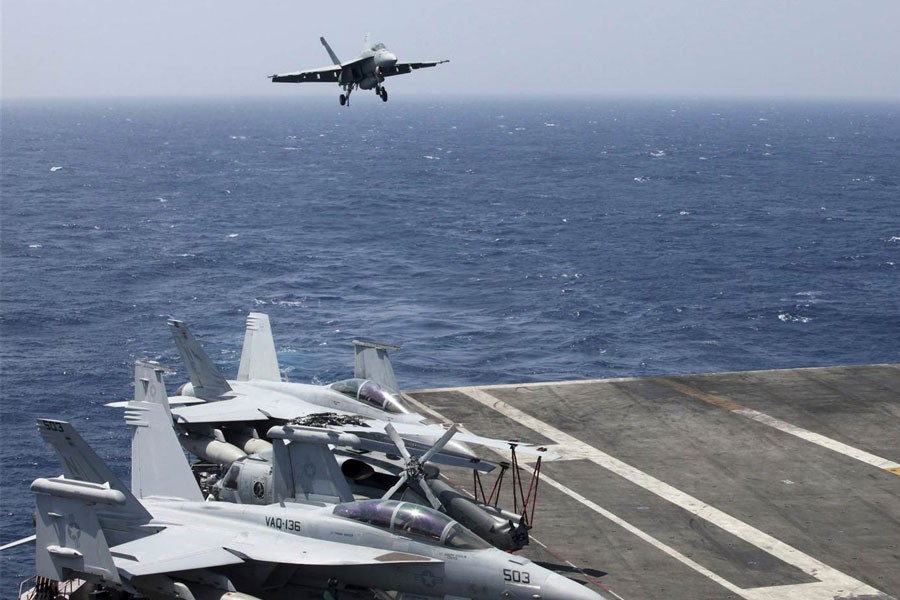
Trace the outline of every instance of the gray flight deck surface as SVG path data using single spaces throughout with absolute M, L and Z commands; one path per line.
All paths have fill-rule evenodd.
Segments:
M 455 388 L 407 391 L 405 396 L 445 419 L 454 421 L 479 434 L 545 444 L 564 454 L 560 460 L 543 464 L 531 546 L 523 553 L 534 560 L 585 568 L 606 598 L 718 600 L 900 598 L 900 364 Z M 469 491 L 473 482 L 455 471 L 447 474 Z M 512 504 L 507 476 L 503 504 Z

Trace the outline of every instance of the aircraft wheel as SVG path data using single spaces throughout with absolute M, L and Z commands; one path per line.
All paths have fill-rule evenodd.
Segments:
M 388 101 L 388 94 L 386 88 L 381 87 L 381 92 L 380 96 L 384 103 Z
M 347 98 L 344 94 L 341 94 L 339 97 L 340 105 L 343 106 L 346 104 Z

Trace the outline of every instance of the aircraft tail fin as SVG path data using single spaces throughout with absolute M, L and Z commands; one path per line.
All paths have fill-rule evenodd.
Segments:
M 161 402 L 130 402 L 126 408 L 125 419 L 126 423 L 134 428 L 132 440 L 132 491 L 139 499 L 150 496 L 173 497 L 198 502 L 203 501 L 203 496 L 175 433 L 167 400 L 164 396 Z
M 394 392 L 400 392 L 388 353 L 388 350 L 399 350 L 400 346 L 383 344 L 363 339 L 354 339 L 355 359 L 354 377 L 371 380 Z
M 182 321 L 170 318 L 168 322 L 176 345 L 188 371 L 195 396 L 207 400 L 216 400 L 233 390 L 225 378 L 215 366 L 201 346 Z
M 277 355 L 268 315 L 256 312 L 248 314 L 240 364 L 237 377 L 237 381 L 258 380 L 264 380 L 280 382 L 281 378 Z
M 37 426 L 44 440 L 50 444 L 56 452 L 65 477 L 59 480 L 76 487 L 80 484 L 97 489 L 102 488 L 106 490 L 105 494 L 115 498 L 115 502 L 97 501 L 96 516 L 100 527 L 113 546 L 146 534 L 138 531 L 139 526 L 147 523 L 153 518 L 140 502 L 68 422 L 48 419 L 37 419 Z M 92 503 L 90 494 L 82 496 L 67 494 L 72 497 L 85 498 Z
M 35 493 L 36 512 L 35 517 L 36 575 L 57 581 L 63 581 L 76 576 L 95 575 L 106 581 L 122 583 L 113 560 L 99 514 L 101 507 L 108 509 L 123 505 L 127 498 L 118 490 L 112 489 L 107 485 L 60 478 L 47 479 L 39 478 L 30 487 Z
M 333 51 L 330 46 L 327 42 L 324 37 L 320 37 L 320 41 L 325 48 L 329 55 L 334 65 L 340 65 L 341 62 Z
M 328 444 L 327 434 L 321 432 L 311 433 L 306 439 L 294 428 L 288 426 L 271 428 L 268 434 L 273 440 L 273 482 L 275 499 L 279 502 L 290 499 L 335 503 L 353 501 L 353 495 L 338 463 Z
M 134 400 L 138 402 L 152 402 L 164 405 L 169 417 L 171 418 L 167 393 L 164 381 L 164 374 L 172 370 L 152 361 L 139 361 L 135 361 L 135 393 Z

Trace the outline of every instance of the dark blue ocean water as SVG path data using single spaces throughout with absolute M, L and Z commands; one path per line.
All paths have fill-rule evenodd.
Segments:
M 170 314 L 186 321 L 228 375 L 236 374 L 246 312 L 269 312 L 281 360 L 292 380 L 326 382 L 352 374 L 352 337 L 361 336 L 404 345 L 393 357 L 399 380 L 407 388 L 900 361 L 900 107 L 893 105 L 668 100 L 514 99 L 425 100 L 360 98 L 348 109 L 298 96 L 290 101 L 7 103 L 2 107 L 2 203 L 0 345 L 2 543 L 30 534 L 31 480 L 59 471 L 34 431 L 36 415 L 71 419 L 123 476 L 127 476 L 129 432 L 121 427 L 121 413 L 102 404 L 131 396 L 134 359 L 149 358 L 180 366 L 164 320 Z M 10 597 L 16 581 L 32 573 L 33 549 L 25 548 L 0 557 L 0 597 Z

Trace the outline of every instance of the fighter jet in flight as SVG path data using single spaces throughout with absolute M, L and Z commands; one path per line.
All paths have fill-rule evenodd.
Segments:
M 352 501 L 335 504 L 292 502 L 262 506 L 203 501 L 162 404 L 147 402 L 130 403 L 126 419 L 136 429 L 132 445 L 132 487 L 129 491 L 67 421 L 38 419 L 38 430 L 57 452 L 64 477 L 35 479 L 36 575 L 51 581 L 85 579 L 101 587 L 143 597 L 174 599 L 197 598 L 232 599 L 339 597 L 343 600 L 366 598 L 387 591 L 431 599 L 452 597 L 473 600 L 499 600 L 505 598 L 540 598 L 544 600 L 603 600 L 598 593 L 522 557 L 509 555 L 484 541 L 446 515 L 424 506 L 393 500 Z
M 397 56 L 386 48 L 383 43 L 369 44 L 367 35 L 365 46 L 361 54 L 349 62 L 341 62 L 323 36 L 320 40 L 333 62 L 333 66 L 269 76 L 273 82 L 301 83 L 306 82 L 321 82 L 338 83 L 344 91 L 339 98 L 341 106 L 348 105 L 351 92 L 356 88 L 367 90 L 374 89 L 376 94 L 386 103 L 388 99 L 387 89 L 382 85 L 386 77 L 409 73 L 417 69 L 436 66 L 450 60 L 442 60 L 407 62 L 398 62 Z

